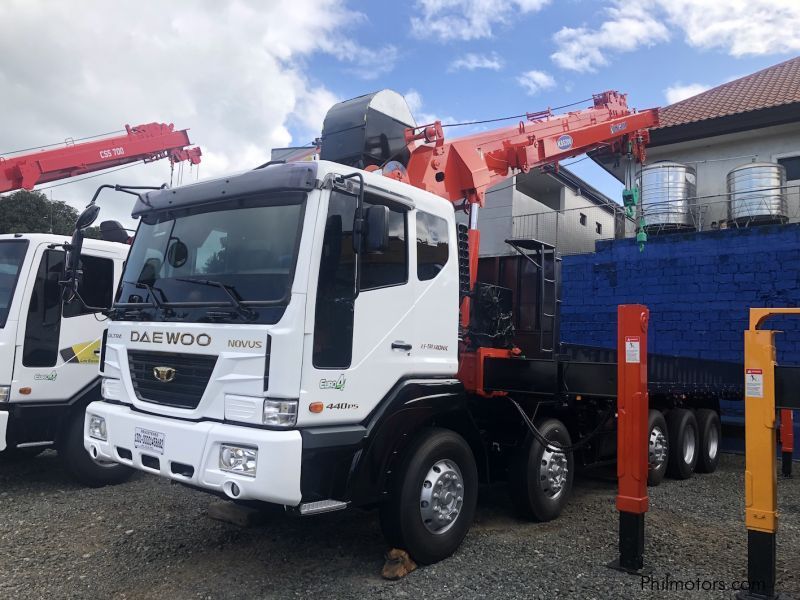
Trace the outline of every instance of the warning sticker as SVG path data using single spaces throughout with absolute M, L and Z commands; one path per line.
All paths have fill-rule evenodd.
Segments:
M 764 390 L 763 381 L 763 374 L 762 369 L 746 369 L 745 386 L 745 395 L 748 397 L 763 398 Z
M 626 363 L 640 363 L 640 336 L 626 336 L 625 341 L 625 347 Z

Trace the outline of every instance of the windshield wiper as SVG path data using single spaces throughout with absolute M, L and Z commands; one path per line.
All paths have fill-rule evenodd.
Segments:
M 152 301 L 151 303 L 157 308 L 165 308 L 165 301 L 159 300 L 155 292 L 155 288 L 148 283 L 139 281 L 134 284 L 134 287 L 140 289 L 146 289 L 147 292 Z M 163 296 L 163 291 L 158 290 Z M 166 300 L 166 297 L 163 298 Z
M 256 313 L 250 308 L 244 305 L 240 299 L 239 295 L 234 286 L 231 286 L 218 281 L 211 280 L 184 278 L 175 278 L 176 281 L 189 282 L 218 288 L 224 291 L 229 298 L 231 303 L 241 314 L 247 318 L 252 319 L 256 318 Z

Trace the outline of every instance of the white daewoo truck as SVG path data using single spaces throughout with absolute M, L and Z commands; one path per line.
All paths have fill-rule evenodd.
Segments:
M 47 448 L 55 448 L 74 477 L 84 484 L 97 485 L 120 482 L 129 476 L 131 469 L 113 462 L 93 460 L 84 450 L 82 432 L 86 405 L 100 397 L 100 379 L 97 372 L 102 337 L 106 323 L 99 309 L 110 308 L 128 250 L 128 244 L 98 240 L 87 240 L 80 255 L 79 267 L 82 272 L 82 296 L 93 309 L 89 309 L 77 300 L 64 301 L 60 284 L 65 275 L 67 238 L 52 234 L 0 234 L 0 385 L 0 457 L 32 456 Z
M 628 110 L 624 97 L 614 92 L 597 95 L 591 108 L 559 116 L 541 112 L 510 128 L 445 143 L 440 124 L 416 128 L 403 98 L 385 90 L 333 106 L 325 119 L 319 162 L 269 163 L 253 171 L 187 186 L 141 193 L 133 213 L 140 221 L 110 317 L 100 361 L 103 399 L 87 407 L 84 433 L 85 449 L 98 461 L 114 461 L 237 500 L 273 502 L 305 516 L 352 506 L 378 507 L 387 541 L 422 563 L 436 562 L 454 552 L 471 526 L 479 480 L 507 479 L 514 503 L 526 515 L 543 521 L 558 516 L 569 496 L 577 456 L 585 463 L 613 458 L 616 365 L 607 360 L 570 360 L 563 348 L 526 348 L 515 340 L 508 289 L 476 282 L 478 247 L 477 216 L 486 187 L 517 169 L 526 170 L 604 145 L 639 154 L 654 114 Z M 677 477 L 715 467 L 716 447 L 706 431 L 718 432 L 718 421 L 684 407 L 691 395 L 675 374 L 662 393 L 650 396 L 677 415 L 668 428 L 657 409 L 651 447 L 655 472 L 662 477 L 668 454 Z M 542 278 L 529 276 L 522 286 L 556 279 L 555 252 L 535 240 L 516 240 L 522 254 L 543 270 Z M 539 319 L 557 318 L 546 297 L 541 295 Z M 466 211 L 470 229 L 457 223 L 456 209 Z M 529 287 L 519 293 L 535 298 Z

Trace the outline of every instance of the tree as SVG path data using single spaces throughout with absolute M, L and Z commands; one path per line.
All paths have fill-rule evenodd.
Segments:
M 9 195 L 0 197 L 0 233 L 54 233 L 60 235 L 71 235 L 79 211 L 63 202 L 50 200 L 43 192 L 20 190 Z

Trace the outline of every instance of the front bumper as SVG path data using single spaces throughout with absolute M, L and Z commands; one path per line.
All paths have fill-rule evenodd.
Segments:
M 6 450 L 6 437 L 9 415 L 8 411 L 0 411 L 0 451 Z
M 297 506 L 301 500 L 300 476 L 301 472 L 302 440 L 299 430 L 278 431 L 206 421 L 194 422 L 136 412 L 129 407 L 102 402 L 92 402 L 87 408 L 84 429 L 84 445 L 89 453 L 99 459 L 111 460 L 194 486 L 230 495 L 231 482 L 239 492 L 235 499 L 252 499 L 290 506 Z M 258 449 L 258 464 L 255 478 L 219 470 L 219 452 L 222 443 L 254 447 Z M 134 447 L 134 435 L 137 427 L 164 434 L 163 453 Z M 103 441 L 90 437 L 87 432 L 88 419 L 92 415 L 102 416 L 106 420 L 107 440 Z M 188 473 L 186 466 L 191 467 L 192 473 Z

